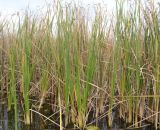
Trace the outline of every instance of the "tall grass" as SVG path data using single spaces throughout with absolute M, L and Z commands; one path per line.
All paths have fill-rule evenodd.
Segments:
M 66 5 L 64 8 L 61 3 L 57 3 L 53 10 L 48 9 L 45 16 L 32 16 L 27 13 L 21 18 L 19 15 L 19 25 L 13 26 L 16 31 L 4 30 L 0 23 L 0 33 L 3 34 L 0 38 L 0 50 L 1 58 L 0 62 L 1 68 L 5 68 L 5 72 L 0 72 L 0 84 L 6 89 L 8 101 L 8 108 L 11 109 L 12 104 L 14 104 L 15 116 L 15 129 L 17 129 L 18 116 L 17 111 L 17 94 L 22 94 L 21 98 L 24 115 L 24 122 L 28 124 L 32 123 L 31 118 L 30 109 L 38 107 L 37 111 L 41 112 L 46 101 L 50 101 L 52 107 L 48 106 L 54 112 L 59 111 L 59 123 L 61 129 L 72 123 L 81 128 L 86 127 L 89 116 L 93 111 L 93 117 L 97 120 L 104 116 L 107 116 L 109 126 L 112 127 L 114 118 L 112 113 L 114 109 L 119 113 L 117 116 L 123 119 L 133 127 L 137 127 L 142 125 L 143 119 L 154 123 L 157 129 L 160 123 L 159 116 L 159 97 L 160 93 L 159 88 L 159 60 L 159 31 L 158 14 L 154 5 L 151 3 L 143 7 L 140 1 L 133 1 L 133 6 L 126 1 L 117 0 L 116 3 L 116 12 L 113 21 L 108 18 L 106 10 L 99 6 L 95 9 L 96 14 L 92 22 L 88 20 L 85 10 L 75 5 Z M 126 10 L 125 5 L 131 6 L 130 10 Z M 37 99 L 37 103 L 30 102 Z

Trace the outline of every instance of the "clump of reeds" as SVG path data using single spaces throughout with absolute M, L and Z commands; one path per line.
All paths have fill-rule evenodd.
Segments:
M 97 7 L 95 18 L 92 22 L 88 20 L 84 10 L 76 6 L 66 5 L 64 9 L 59 2 L 55 8 L 46 12 L 46 16 L 42 17 L 30 16 L 27 12 L 24 18 L 19 17 L 19 23 L 16 27 L 13 22 L 12 30 L 9 28 L 9 24 L 4 23 L 0 23 L 0 55 L 1 53 L 0 66 L 1 69 L 0 76 L 1 91 L 5 91 L 3 96 L 7 98 L 8 110 L 14 105 L 15 117 L 15 125 L 18 121 L 17 106 L 17 95 L 20 95 L 24 114 L 24 119 L 26 124 L 31 124 L 31 117 L 30 110 L 36 109 L 37 113 L 41 110 L 46 99 L 50 99 L 51 107 L 54 112 L 59 111 L 59 125 L 62 130 L 70 122 L 74 123 L 78 128 L 86 127 L 89 113 L 92 111 L 95 119 L 99 119 L 103 116 L 108 116 L 108 123 L 111 127 L 113 122 L 112 111 L 115 107 L 119 114 L 118 116 L 123 119 L 134 127 L 141 126 L 142 122 L 146 120 L 155 123 L 156 129 L 160 123 L 160 100 L 160 86 L 159 82 L 160 78 L 160 38 L 158 13 L 152 2 L 147 6 L 142 6 L 140 0 L 131 1 L 134 3 L 130 10 L 126 10 L 124 5 L 125 1 L 118 0 L 116 3 L 116 11 L 113 24 L 107 17 L 107 13 L 100 7 Z M 30 101 L 33 99 L 38 101 L 35 103 Z M 62 115 L 66 118 L 64 122 Z M 17 124 L 14 129 L 17 130 Z

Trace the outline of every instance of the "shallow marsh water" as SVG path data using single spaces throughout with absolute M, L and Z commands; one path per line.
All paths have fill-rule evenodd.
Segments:
M 19 115 L 18 130 L 56 130 L 60 129 L 58 128 L 52 123 L 45 121 L 41 116 L 34 113 L 32 116 L 33 121 L 32 124 L 33 125 L 28 126 L 24 125 L 24 122 L 20 119 L 22 118 L 19 111 Z M 139 128 L 135 128 L 127 129 L 127 127 L 125 123 L 121 120 L 115 117 L 113 123 L 112 129 L 108 127 L 106 121 L 107 123 L 107 118 L 104 118 L 99 121 L 97 123 L 100 129 L 101 130 L 156 130 L 150 125 L 144 124 L 145 127 Z M 12 111 L 8 112 L 7 109 L 7 105 L 4 104 L 3 107 L 1 104 L 0 107 L 0 130 L 14 130 L 14 112 Z M 68 126 L 72 128 L 68 128 L 67 130 L 75 130 L 72 127 L 74 126 Z M 95 125 L 95 121 L 93 124 Z
M 109 128 L 107 122 L 107 117 L 105 117 L 97 121 L 98 120 L 94 120 L 92 116 L 93 115 L 92 111 L 89 115 L 89 119 L 87 123 L 87 124 L 93 123 L 90 125 L 97 125 L 100 129 L 101 130 L 155 130 L 155 129 L 151 124 L 143 122 L 143 126 L 145 127 L 137 128 L 133 128 L 127 129 L 128 125 L 123 121 L 117 117 L 116 109 L 115 108 L 112 114 L 113 118 L 113 123 L 112 128 Z M 22 108 L 19 100 L 18 107 L 18 130 L 59 130 L 59 127 L 58 127 L 49 121 L 43 118 L 43 117 L 36 113 L 32 113 L 32 121 L 31 125 L 27 126 L 27 124 L 26 126 L 23 120 Z M 1 98 L 2 100 L 0 100 L 0 130 L 14 130 L 15 127 L 13 126 L 15 125 L 14 120 L 14 110 L 8 111 L 8 109 L 7 104 L 3 101 L 3 98 Z M 47 105 L 44 105 L 42 111 L 41 109 L 40 113 L 45 113 L 45 114 L 48 118 L 51 114 L 52 116 L 52 110 L 51 110 L 47 108 L 51 108 Z M 66 129 L 67 130 L 80 130 L 78 129 L 74 129 L 74 125 L 68 125 Z M 55 116 L 51 119 L 57 122 L 59 121 L 59 116 L 55 114 Z M 93 129 L 89 129 L 87 130 L 92 130 Z M 84 129 L 86 130 L 88 129 Z

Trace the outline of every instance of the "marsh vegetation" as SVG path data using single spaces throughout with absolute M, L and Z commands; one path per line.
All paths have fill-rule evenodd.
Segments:
M 128 11 L 124 5 L 124 1 L 116 0 L 116 10 L 113 18 L 108 18 L 107 12 L 98 5 L 95 9 L 95 16 L 93 21 L 89 23 L 87 15 L 83 8 L 75 5 L 67 5 L 63 7 L 60 2 L 56 3 L 53 10 L 48 9 L 44 16 L 38 17 L 27 12 L 23 17 L 18 16 L 18 24 L 11 21 L 4 20 L 0 22 L 0 92 L 2 104 L 6 104 L 8 111 L 14 110 L 14 114 L 15 130 L 18 130 L 18 123 L 20 120 L 25 122 L 27 125 L 32 124 L 32 113 L 35 113 L 44 119 L 58 126 L 61 130 L 65 128 L 68 124 L 73 123 L 76 128 L 85 128 L 94 121 L 106 117 L 108 126 L 112 127 L 113 119 L 113 110 L 117 112 L 117 116 L 129 124 L 129 128 L 142 126 L 144 121 L 153 123 L 156 129 L 160 128 L 160 43 L 159 20 L 157 8 L 150 1 L 146 5 L 142 5 L 140 0 L 131 1 L 132 3 L 127 2 Z M 50 112 L 50 115 L 46 115 L 45 111 L 42 111 L 45 105 Z M 93 121 L 87 121 L 91 112 Z M 21 119 L 18 117 L 20 108 L 21 112 Z

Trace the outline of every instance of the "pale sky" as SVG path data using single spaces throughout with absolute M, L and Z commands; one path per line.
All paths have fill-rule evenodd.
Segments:
M 39 12 L 43 10 L 40 10 L 46 7 L 46 3 L 54 4 L 54 1 L 56 0 L 0 0 L 0 16 L 4 17 L 4 18 L 15 13 L 19 12 L 23 13 L 28 7 L 31 11 L 35 12 Z M 75 1 L 81 5 L 86 8 L 91 7 L 98 4 L 101 4 L 101 6 L 107 8 L 108 11 L 112 12 L 115 6 L 115 1 L 117 0 L 59 0 L 63 3 L 68 3 Z M 155 0 L 153 1 L 160 2 L 160 0 Z M 149 1 L 147 0 L 140 0 L 143 1 Z
M 47 1 L 47 3 L 54 3 L 53 1 L 55 0 L 0 0 L 0 12 L 6 14 L 10 14 L 15 12 L 25 10 L 28 6 L 31 10 L 35 10 L 39 8 L 43 8 L 43 7 Z M 79 3 L 83 5 L 85 7 L 87 7 L 87 5 L 91 5 L 91 6 L 96 4 L 100 4 L 99 3 L 103 6 L 107 7 L 110 11 L 111 10 L 113 9 L 115 5 L 114 2 L 116 0 L 74 0 L 76 1 L 80 1 Z M 67 2 L 74 1 L 72 0 L 62 0 L 60 1 Z M 160 0 L 154 0 L 156 1 L 160 1 Z
M 39 8 L 43 8 L 43 7 L 47 1 L 47 3 L 53 3 L 54 0 L 0 0 L 0 11 L 1 13 L 10 14 L 15 12 L 24 10 L 28 7 L 30 8 L 28 9 L 35 10 Z M 79 3 L 85 7 L 88 5 L 89 5 L 93 6 L 92 5 L 101 3 L 103 6 L 107 6 L 108 8 L 112 9 L 114 5 L 114 0 L 77 0 L 75 1 L 80 1 Z M 69 2 L 73 0 L 60 0 L 64 2 Z

